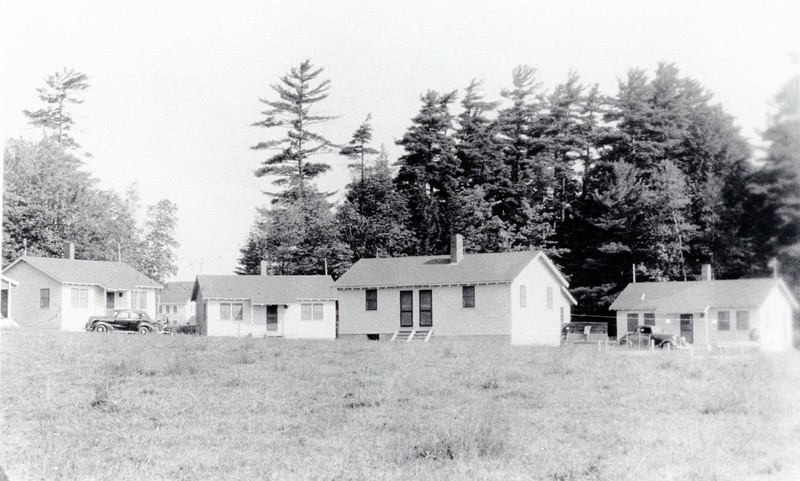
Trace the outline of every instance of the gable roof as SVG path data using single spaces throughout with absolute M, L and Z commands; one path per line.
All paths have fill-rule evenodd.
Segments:
M 516 252 L 469 254 L 465 254 L 457 264 L 451 264 L 449 256 L 426 256 L 383 258 L 362 258 L 334 283 L 337 289 L 352 288 L 402 287 L 437 285 L 465 285 L 487 283 L 511 283 L 529 263 L 540 258 L 555 275 L 564 287 L 568 286 L 567 281 L 542 251 L 520 251 Z
M 161 289 L 162 285 L 144 275 L 127 264 L 120 262 L 83 260 L 24 256 L 17 259 L 2 271 L 6 273 L 19 263 L 24 262 L 37 269 L 58 282 L 72 284 L 96 285 L 111 291 L 136 289 L 141 288 L 150 288 Z
M 180 282 L 168 282 L 165 286 L 161 294 L 160 299 L 160 303 L 184 303 L 190 301 L 194 285 L 194 281 L 182 281 Z
M 755 279 L 723 280 L 702 281 L 630 283 L 610 306 L 610 310 L 621 310 L 644 309 L 679 312 L 680 311 L 702 311 L 709 307 L 753 307 L 761 305 L 774 288 L 780 288 L 794 308 L 798 308 L 798 303 L 782 280 L 769 278 Z
M 286 304 L 295 303 L 301 300 L 331 300 L 335 298 L 332 288 L 332 277 L 323 275 L 289 275 L 285 276 L 257 275 L 198 275 L 194 284 L 191 296 L 191 300 L 195 301 L 200 291 L 205 299 L 248 299 L 255 304 Z

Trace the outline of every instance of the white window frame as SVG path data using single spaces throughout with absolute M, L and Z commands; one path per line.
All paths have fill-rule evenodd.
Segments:
M 319 321 L 324 320 L 324 307 L 322 303 L 301 303 L 301 321 Z

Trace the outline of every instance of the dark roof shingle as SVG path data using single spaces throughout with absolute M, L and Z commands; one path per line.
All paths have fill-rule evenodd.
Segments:
M 261 304 L 287 304 L 294 303 L 301 299 L 332 299 L 336 297 L 331 287 L 333 282 L 331 276 L 317 275 L 272 276 L 250 275 L 198 275 L 190 298 L 196 301 L 198 286 L 204 298 L 229 299 L 249 299 L 252 303 Z
M 194 281 L 183 281 L 181 282 L 168 282 L 165 286 L 160 297 L 160 302 L 165 303 L 184 303 L 189 301 L 191 297 L 194 285 Z
M 526 266 L 540 255 L 542 251 L 520 251 L 520 252 L 465 254 L 458 264 L 450 264 L 450 256 L 426 256 L 383 258 L 364 258 L 359 260 L 334 283 L 337 288 L 389 287 L 448 284 L 501 283 L 512 282 Z
M 138 288 L 162 288 L 160 284 L 144 275 L 127 264 L 120 262 L 84 260 L 24 256 L 7 267 L 4 272 L 19 262 L 26 262 L 42 271 L 54 279 L 63 283 L 69 283 L 97 285 L 109 290 L 130 290 Z
M 611 310 L 646 309 L 680 311 L 701 311 L 708 307 L 760 306 L 772 290 L 778 285 L 783 284 L 780 280 L 768 278 L 754 279 L 673 282 L 645 282 L 629 284 L 610 306 Z M 796 302 L 784 285 L 783 289 L 794 305 Z

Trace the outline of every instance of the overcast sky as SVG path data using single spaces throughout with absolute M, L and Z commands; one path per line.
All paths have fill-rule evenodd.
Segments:
M 269 85 L 306 58 L 324 69 L 333 86 L 321 113 L 340 116 L 325 128 L 330 140 L 344 143 L 368 113 L 372 113 L 375 145 L 385 144 L 394 158 L 402 153 L 395 145 L 420 107 L 419 96 L 429 89 L 444 91 L 464 88 L 472 78 L 484 78 L 486 94 L 496 99 L 501 88 L 509 86 L 514 65 L 533 65 L 547 90 L 566 79 L 570 69 L 576 70 L 586 84 L 599 83 L 604 94 L 616 94 L 618 80 L 631 68 L 642 67 L 652 73 L 659 62 L 671 62 L 709 89 L 751 140 L 756 141 L 770 110 L 770 99 L 797 69 L 788 55 L 800 45 L 800 2 L 790 1 L 416 1 L 153 1 L 149 2 L 0 0 L 0 100 L 0 124 L 4 137 L 40 138 L 42 132 L 28 126 L 21 110 L 38 108 L 36 91 L 47 75 L 66 66 L 89 74 L 91 87 L 82 94 L 86 102 L 73 110 L 78 124 L 73 136 L 92 155 L 85 167 L 107 188 L 121 192 L 137 181 L 144 206 L 166 197 L 178 204 L 179 280 L 192 280 L 196 274 L 231 274 L 258 206 L 265 204 L 269 181 L 252 175 L 266 154 L 248 148 L 276 134 L 248 125 L 260 119 L 260 97 L 274 97 Z M 332 156 L 333 172 L 321 181 L 325 190 L 343 189 L 348 175 L 344 159 Z

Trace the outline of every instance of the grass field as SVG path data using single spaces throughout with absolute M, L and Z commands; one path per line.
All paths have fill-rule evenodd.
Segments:
M 241 338 L 4 331 L 0 340 L 0 397 L 2 405 L 0 463 L 10 480 L 43 479 L 173 480 L 260 479 L 418 479 L 671 480 L 800 479 L 800 354 L 690 356 L 686 353 L 597 352 L 593 347 L 547 348 L 511 347 L 497 340 L 434 340 L 428 344 L 351 341 L 311 342 Z

